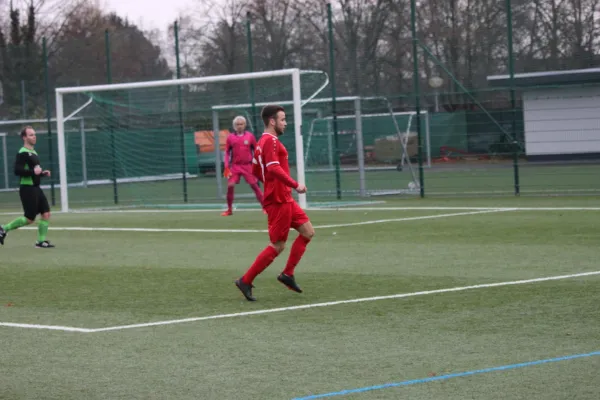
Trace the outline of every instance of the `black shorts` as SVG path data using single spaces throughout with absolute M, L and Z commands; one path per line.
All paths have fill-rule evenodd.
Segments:
M 42 214 L 50 211 L 48 200 L 42 190 L 39 186 L 33 186 L 21 185 L 19 192 L 24 212 L 25 217 L 30 220 L 35 220 L 37 214 Z

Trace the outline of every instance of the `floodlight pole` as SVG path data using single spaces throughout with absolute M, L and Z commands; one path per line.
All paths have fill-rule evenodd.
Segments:
M 358 98 L 354 100 L 355 104 L 356 141 L 357 149 L 357 157 L 359 172 L 359 180 L 360 196 L 365 198 L 366 194 L 365 164 L 364 157 L 364 147 L 362 125 L 362 119 L 361 100 L 362 99 Z
M 332 10 L 331 3 L 327 3 L 328 27 L 329 43 L 330 73 L 332 96 L 332 100 L 331 102 L 332 106 L 333 126 L 334 148 L 335 175 L 336 177 L 336 189 L 337 199 L 341 200 L 341 187 L 340 166 L 339 143 L 337 119 L 336 98 L 335 62 L 334 46 L 333 23 Z
M 53 146 L 52 133 L 51 122 L 50 99 L 49 74 L 48 67 L 48 62 L 47 41 L 44 36 L 43 41 L 44 74 L 46 97 L 46 113 L 47 117 L 46 119 L 48 135 L 49 155 L 49 160 L 50 170 L 53 171 L 54 169 L 53 154 Z M 55 194 L 54 179 L 53 177 L 50 178 L 51 196 L 51 202 L 52 206 L 55 206 L 56 202 Z
M 410 12 L 412 44 L 413 68 L 413 82 L 415 97 L 416 123 L 418 146 L 419 183 L 420 197 L 424 198 L 424 181 L 422 157 L 422 147 L 421 128 L 420 117 L 421 113 L 420 100 L 420 93 L 418 59 L 418 51 L 417 44 L 418 40 L 416 30 L 416 0 L 411 0 L 411 8 Z
M 247 17 L 246 24 L 247 35 L 248 57 L 248 68 L 250 73 L 254 72 L 253 53 L 252 37 L 251 28 L 251 14 L 248 10 L 246 17 Z M 250 98 L 252 105 L 252 122 L 254 130 L 253 135 L 260 137 L 261 133 L 257 124 L 257 115 L 255 99 L 255 85 L 253 80 L 250 80 Z
M 513 44 L 512 17 L 512 13 L 511 0 L 506 0 L 507 26 L 508 54 L 509 72 L 510 94 L 512 117 L 511 131 L 512 135 L 512 144 L 514 148 L 513 153 L 514 188 L 516 197 L 520 194 L 519 169 L 519 149 L 516 128 L 516 119 L 517 115 L 516 110 L 516 105 L 514 85 L 514 67 Z
M 113 106 L 109 104 L 109 112 L 110 118 L 109 123 L 110 139 L 110 143 L 112 159 L 112 170 L 113 192 L 113 198 L 114 204 L 118 204 L 119 200 L 117 183 L 116 160 L 116 146 L 114 132 L 114 113 Z M 107 77 L 107 83 L 108 85 L 112 84 L 111 52 L 109 30 L 105 29 L 105 49 Z
M 181 84 L 177 86 L 178 102 L 178 109 L 179 129 L 182 170 L 183 198 L 184 204 L 188 202 L 187 171 L 185 148 L 184 117 L 183 119 L 182 90 Z M 181 79 L 180 55 L 179 50 L 179 30 L 178 21 L 174 21 L 174 28 L 175 49 L 176 61 L 176 75 L 177 79 Z

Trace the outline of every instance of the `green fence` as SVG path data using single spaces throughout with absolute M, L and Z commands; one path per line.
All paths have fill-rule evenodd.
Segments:
M 585 33 L 599 21 L 586 2 L 563 2 L 554 9 L 544 2 L 491 2 L 472 7 L 470 3 L 446 2 L 433 13 L 427 12 L 430 2 L 377 2 L 369 6 L 353 2 L 312 3 L 303 13 L 296 9 L 284 15 L 275 7 L 290 35 L 276 45 L 269 33 L 267 17 L 247 12 L 233 18 L 233 41 L 194 41 L 194 26 L 173 24 L 169 31 L 169 43 L 160 47 L 144 31 L 114 16 L 98 16 L 101 25 L 72 20 L 62 34 L 50 39 L 26 36 L 16 43 L 11 35 L 0 48 L 3 94 L 0 106 L 0 143 L 0 204 L 18 205 L 12 190 L 18 182 L 12 173 L 13 156 L 21 143 L 18 133 L 24 124 L 32 124 L 39 133 L 37 150 L 54 175 L 49 183 L 52 203 L 59 204 L 54 89 L 64 87 L 270 70 L 292 67 L 328 72 L 331 84 L 303 108 L 303 139 L 309 196 L 335 198 L 378 195 L 398 197 L 551 194 L 598 194 L 600 183 L 595 177 L 600 165 L 600 137 L 596 137 L 600 104 L 600 75 L 591 68 L 600 66 L 600 54 Z M 249 81 L 204 92 L 201 107 L 193 90 L 174 90 L 157 99 L 156 109 L 138 117 L 121 109 L 111 120 L 108 100 L 103 108 L 95 103 L 77 115 L 84 120 L 83 129 L 76 120 L 66 127 L 68 180 L 74 184 L 107 181 L 107 204 L 117 203 L 118 182 L 141 176 L 165 176 L 186 173 L 192 177 L 199 176 L 198 165 L 214 159 L 214 154 L 200 153 L 193 134 L 198 130 L 212 130 L 211 103 L 220 104 L 239 91 L 238 100 L 249 107 L 220 112 L 219 126 L 229 129 L 233 115 L 245 115 L 258 136 L 261 126 L 259 100 L 290 100 L 289 94 L 274 81 L 269 91 Z M 147 199 L 169 192 L 173 199 L 188 201 L 186 191 L 197 192 L 199 201 L 220 199 L 214 176 L 202 181 L 174 182 L 167 188 L 145 193 Z M 148 104 L 151 97 L 141 92 L 120 93 L 119 104 Z M 293 167 L 297 158 L 290 109 L 288 131 L 282 140 L 288 148 Z M 65 97 L 65 114 L 72 112 L 88 100 L 87 94 Z M 361 98 L 361 127 L 356 126 L 356 104 L 347 98 Z M 218 28 L 205 27 L 206 38 L 221 38 Z M 397 146 L 406 134 L 407 149 Z M 582 14 L 593 15 L 588 21 L 575 18 Z M 302 87 L 304 97 L 312 93 L 310 87 Z M 566 32 L 551 41 L 553 31 Z

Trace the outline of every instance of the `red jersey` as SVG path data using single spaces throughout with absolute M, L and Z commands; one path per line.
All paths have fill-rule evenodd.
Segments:
M 276 136 L 265 132 L 259 140 L 254 154 L 253 167 L 253 172 L 256 177 L 264 183 L 264 195 L 263 206 L 276 203 L 288 203 L 294 201 L 291 191 L 293 185 L 297 186 L 297 183 L 290 177 L 290 173 L 288 159 L 288 153 L 285 147 Z M 280 166 L 283 172 L 288 178 L 287 180 L 289 184 L 287 184 L 271 170 Z
M 253 134 L 247 131 L 242 134 L 232 133 L 228 135 L 226 142 L 226 153 L 224 162 L 227 169 L 231 165 L 249 165 L 252 163 L 253 155 L 253 151 L 256 147 L 256 140 Z

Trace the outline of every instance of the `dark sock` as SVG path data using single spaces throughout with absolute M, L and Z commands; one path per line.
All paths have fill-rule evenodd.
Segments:
M 232 210 L 232 206 L 234 198 L 234 188 L 233 186 L 229 186 L 227 190 L 227 196 L 226 194 L 228 210 Z

